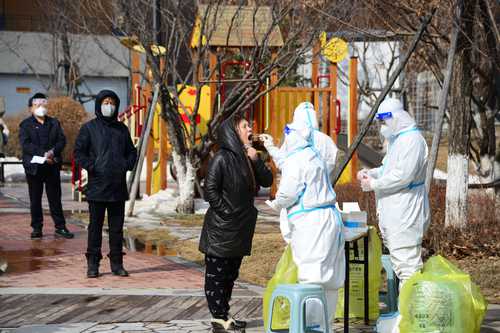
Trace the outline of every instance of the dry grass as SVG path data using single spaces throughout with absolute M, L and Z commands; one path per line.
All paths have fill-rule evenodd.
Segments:
M 274 273 L 275 267 L 285 248 L 285 243 L 282 238 L 280 233 L 261 234 L 256 233 L 253 240 L 252 255 L 244 258 L 240 272 L 240 278 L 244 281 L 251 282 L 263 286 L 265 286 Z
M 177 241 L 172 245 L 174 250 L 176 251 L 177 255 L 189 261 L 196 263 L 200 265 L 204 265 L 204 256 L 198 249 L 198 243 L 190 240 L 186 240 L 182 241 Z
M 274 273 L 275 266 L 284 250 L 285 244 L 277 227 L 272 227 L 264 225 L 259 225 L 253 239 L 252 255 L 244 258 L 240 271 L 240 280 L 264 286 Z M 167 245 L 170 249 L 175 250 L 178 256 L 190 261 L 203 265 L 204 263 L 204 255 L 198 249 L 198 243 L 190 240 L 174 240 Z
M 89 213 L 87 212 L 83 212 L 79 213 L 73 213 L 71 214 L 71 218 L 79 221 L 85 224 L 88 224 L 89 222 Z
M 14 116 L 8 116 L 4 118 L 6 124 L 9 129 L 10 133 L 8 142 L 5 148 L 5 152 L 7 156 L 12 156 L 16 157 L 21 158 L 22 154 L 21 147 L 19 141 L 19 125 L 22 120 L 28 116 L 27 112 L 22 114 L 18 114 Z
M 500 257 L 493 257 L 481 259 L 477 259 L 472 257 L 468 257 L 460 260 L 452 260 L 457 266 L 465 272 L 471 275 L 472 281 L 479 285 L 481 292 L 488 302 L 489 303 L 500 304 Z
M 445 227 L 445 196 L 446 188 L 441 186 L 433 186 L 430 198 L 432 213 L 432 219 L 431 224 L 424 238 L 423 246 L 428 250 L 430 255 L 437 254 L 441 254 L 448 258 L 461 259 L 469 257 L 480 259 L 492 257 L 500 258 L 500 228 L 498 227 L 500 222 L 500 217 L 495 214 L 495 199 L 487 195 L 486 192 L 478 192 L 474 195 L 469 196 L 469 204 L 471 208 L 466 226 L 461 229 L 454 227 Z
M 141 243 L 152 242 L 153 244 L 164 243 L 169 244 L 167 243 L 173 242 L 178 239 L 170 234 L 167 228 L 144 229 L 139 227 L 127 227 L 126 232 L 127 236 L 131 237 L 135 239 Z
M 171 218 L 161 221 L 161 224 L 166 226 L 171 225 L 179 225 L 189 227 L 200 226 L 204 225 L 203 224 L 204 215 L 195 214 L 193 215 L 179 215 L 174 217 L 176 218 Z

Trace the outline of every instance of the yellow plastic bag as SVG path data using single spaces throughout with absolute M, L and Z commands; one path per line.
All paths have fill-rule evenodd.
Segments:
M 450 262 L 441 256 L 434 256 L 425 263 L 422 272 L 414 274 L 409 280 L 405 282 L 400 294 L 400 311 L 402 318 L 400 329 L 400 333 L 478 333 L 487 308 L 487 304 L 476 285 L 471 281 L 470 276 L 459 269 Z
M 379 316 L 379 293 L 381 282 L 381 275 L 382 265 L 381 260 L 382 250 L 381 241 L 375 228 L 370 226 L 369 231 L 368 257 L 369 263 L 368 275 L 369 283 L 369 316 L 370 320 L 376 320 Z M 360 318 L 364 317 L 364 266 L 361 264 L 350 264 L 350 276 L 349 307 L 349 318 Z M 344 318 L 344 288 L 340 288 L 335 318 Z M 364 258 L 364 252 L 363 239 L 359 239 L 358 242 L 359 255 L 360 259 Z M 354 259 L 354 252 L 351 248 L 350 258 Z
M 278 284 L 294 284 L 298 283 L 298 274 L 297 267 L 293 261 L 292 255 L 291 246 L 287 245 L 284 252 L 281 257 L 276 266 L 275 272 L 273 276 L 269 281 L 263 296 L 263 309 L 264 327 L 266 327 L 269 319 L 268 316 L 269 304 L 273 292 Z M 284 300 L 277 300 L 274 305 L 272 322 L 274 329 L 285 329 L 289 327 L 290 312 L 289 303 Z

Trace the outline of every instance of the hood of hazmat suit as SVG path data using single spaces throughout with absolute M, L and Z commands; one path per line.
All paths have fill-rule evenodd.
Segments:
M 334 167 L 338 149 L 331 137 L 319 131 L 317 115 L 313 105 L 309 102 L 303 102 L 298 105 L 294 111 L 293 120 L 291 124 L 289 124 L 289 128 L 294 129 L 309 128 L 311 131 L 311 135 L 306 139 L 311 142 L 311 147 L 314 148 L 326 165 L 329 175 L 331 175 Z M 288 148 L 286 146 L 286 139 L 280 148 L 274 146 L 269 148 L 268 151 L 279 169 L 281 169 L 285 158 L 286 158 Z
M 343 285 L 345 273 L 344 240 L 341 231 L 342 222 L 339 211 L 335 208 L 336 195 L 331 185 L 325 164 L 320 158 L 309 140 L 312 133 L 311 128 L 292 123 L 288 126 L 289 130 L 285 139 L 286 155 L 282 163 L 282 174 L 281 179 L 274 203 L 277 208 L 286 209 L 287 219 L 290 232 L 290 242 L 294 261 L 298 268 L 298 278 L 300 283 L 311 283 L 322 284 L 326 291 L 330 315 L 334 312 L 338 289 Z
M 426 172 L 428 153 L 428 148 L 425 140 L 416 126 L 415 122 L 398 100 L 390 98 L 382 103 L 377 114 L 377 118 L 381 119 L 380 115 L 384 115 L 384 121 L 392 133 L 388 138 L 388 150 L 381 167 L 369 170 L 368 174 L 373 178 L 371 184 L 376 196 L 380 229 L 386 246 L 390 251 L 392 263 L 399 278 L 405 280 L 422 267 L 421 252 L 421 246 L 423 235 L 430 222 L 430 215 L 428 198 L 424 184 Z

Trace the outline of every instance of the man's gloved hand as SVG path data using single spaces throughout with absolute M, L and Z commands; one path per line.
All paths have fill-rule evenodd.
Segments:
M 272 136 L 268 134 L 262 134 L 258 136 L 261 142 L 262 141 L 265 148 L 268 149 L 268 147 L 273 147 L 274 145 L 274 141 Z
M 281 209 L 277 204 L 275 200 L 274 201 L 266 200 L 265 202 L 268 206 L 274 210 L 279 212 Z
M 360 180 L 362 191 L 366 192 L 373 191 L 372 182 L 373 178 L 367 175 L 366 175 Z
M 48 150 L 50 151 L 45 152 L 44 157 L 46 158 L 46 162 L 51 165 L 55 163 L 54 158 L 54 154 L 53 150 Z
M 52 159 L 54 156 L 54 151 L 52 150 L 48 150 L 50 151 L 45 152 L 44 156 L 49 159 Z

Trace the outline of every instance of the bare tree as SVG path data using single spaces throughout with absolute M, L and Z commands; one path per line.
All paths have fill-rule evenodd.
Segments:
M 197 169 L 202 161 L 210 153 L 219 124 L 235 113 L 241 113 L 285 79 L 309 50 L 321 31 L 326 28 L 326 20 L 298 1 L 255 1 L 255 5 L 251 6 L 219 0 L 209 0 L 197 5 L 189 1 L 155 1 L 137 0 L 133 1 L 115 0 L 113 4 L 114 11 L 106 15 L 110 25 L 117 23 L 117 16 L 125 16 L 120 29 L 125 35 L 135 38 L 137 42 L 144 46 L 148 65 L 151 70 L 151 77 L 145 77 L 152 83 L 159 83 L 161 88 L 160 102 L 162 109 L 162 116 L 166 123 L 179 185 L 180 196 L 176 211 L 183 213 L 193 212 L 194 183 Z M 217 85 L 212 107 L 213 113 L 208 125 L 208 133 L 198 140 L 196 119 L 199 111 L 202 85 L 215 81 Z M 244 69 L 232 73 L 232 77 L 222 75 L 222 62 L 236 58 L 245 63 Z M 106 1 L 89 1 L 79 5 L 83 14 L 107 10 Z M 191 85 L 196 91 L 195 107 L 190 110 L 181 102 L 180 94 Z M 317 1 L 316 5 L 331 13 L 336 6 L 341 7 L 342 1 L 333 3 Z M 151 45 L 162 45 L 167 49 L 166 54 L 157 54 Z M 189 128 L 182 120 L 182 114 L 187 115 Z M 226 88 L 229 80 L 231 84 L 230 89 Z M 91 27 L 87 24 L 86 28 L 90 33 Z M 271 84 L 265 84 L 272 77 Z
M 448 181 L 446 195 L 446 216 L 445 225 L 450 225 L 462 227 L 466 225 L 467 217 L 467 202 L 469 167 L 469 151 L 470 141 L 472 82 L 471 50 L 470 43 L 472 36 L 474 11 L 477 0 L 461 0 L 457 3 L 456 16 L 460 30 L 457 41 L 456 54 L 453 69 L 453 78 L 451 86 L 451 97 L 448 163 Z
M 479 37 L 476 42 L 483 44 L 483 52 L 477 52 L 479 63 L 478 68 L 484 69 L 478 75 L 478 79 L 473 81 L 478 82 L 472 94 L 478 117 L 474 117 L 476 127 L 479 133 L 478 141 L 479 149 L 479 156 L 475 155 L 473 159 L 479 174 L 486 182 L 492 182 L 500 178 L 500 147 L 496 148 L 495 117 L 499 115 L 500 109 L 500 74 L 499 70 L 500 62 L 500 36 L 498 32 L 498 27 L 499 23 L 493 18 L 490 1 L 485 0 L 479 0 L 479 11 L 478 16 L 480 24 L 477 24 Z M 500 206 L 500 187 L 496 187 L 497 201 Z

